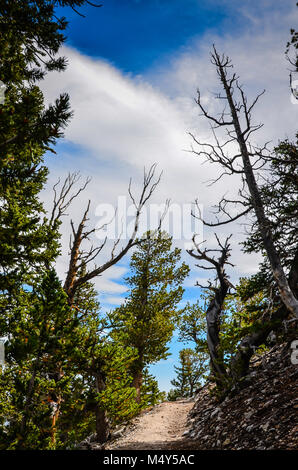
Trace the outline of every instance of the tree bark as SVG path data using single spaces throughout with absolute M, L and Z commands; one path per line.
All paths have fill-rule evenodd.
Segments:
M 97 406 L 96 409 L 95 413 L 96 417 L 96 438 L 98 443 L 104 443 L 108 440 L 110 432 L 109 429 L 109 421 L 107 417 L 106 411 L 101 409 Z
M 110 426 L 106 411 L 101 408 L 97 403 L 95 407 L 96 427 L 96 436 L 97 442 L 102 443 L 106 442 L 109 436 L 110 432 Z M 98 393 L 102 392 L 105 388 L 105 377 L 101 372 L 97 372 L 96 377 L 96 392 Z
M 142 381 L 143 377 L 142 370 L 138 370 L 133 374 L 133 378 L 132 385 L 136 390 L 136 401 L 139 405 L 141 401 L 141 391 Z
M 218 350 L 220 345 L 219 333 L 220 329 L 220 315 L 222 311 L 225 298 L 228 292 L 228 286 L 224 284 L 221 288 L 217 289 L 214 297 L 210 303 L 206 313 L 207 329 L 207 341 L 210 357 L 211 366 L 215 376 L 217 385 L 222 385 L 222 378 L 227 375 L 223 363 L 223 358 L 219 354 Z
M 230 235 L 226 240 L 224 246 L 220 241 L 216 235 L 216 238 L 221 249 L 216 251 L 220 251 L 220 256 L 217 260 L 213 257 L 209 256 L 208 252 L 215 250 L 201 249 L 195 242 L 195 237 L 192 238 L 195 245 L 197 253 L 194 253 L 194 250 L 187 250 L 190 255 L 199 260 L 202 260 L 208 262 L 215 269 L 219 283 L 219 287 L 213 287 L 210 285 L 207 287 L 197 285 L 208 289 L 214 293 L 206 312 L 207 332 L 207 342 L 210 358 L 211 367 L 216 383 L 219 388 L 223 388 L 225 385 L 225 378 L 227 375 L 222 357 L 219 353 L 220 340 L 219 336 L 220 328 L 220 316 L 222 312 L 225 299 L 230 287 L 232 287 L 224 268 L 226 264 L 230 264 L 228 260 L 230 256 L 230 247 L 229 243 Z M 196 266 L 206 269 L 210 269 L 210 267 L 199 265 Z

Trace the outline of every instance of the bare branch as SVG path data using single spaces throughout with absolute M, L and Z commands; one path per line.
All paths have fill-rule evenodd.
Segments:
M 205 266 L 199 265 L 200 268 L 207 269 L 216 269 L 217 276 L 213 285 L 209 280 L 207 287 L 198 283 L 195 284 L 203 289 L 209 290 L 213 294 L 206 312 L 207 328 L 207 341 L 210 357 L 212 369 L 218 384 L 221 383 L 222 377 L 226 377 L 226 372 L 224 364 L 223 357 L 219 355 L 218 345 L 219 347 L 220 316 L 222 312 L 225 299 L 229 291 L 233 287 L 225 271 L 225 265 L 230 264 L 228 260 L 230 256 L 230 242 L 231 235 L 227 237 L 224 243 L 220 241 L 219 237 L 215 234 L 219 249 L 214 250 L 202 249 L 200 246 L 201 244 L 196 243 L 195 236 L 193 237 L 196 253 L 192 250 L 188 250 L 189 254 L 196 259 L 203 260 L 212 266 Z M 210 256 L 206 253 L 213 252 L 220 252 L 220 256 L 217 258 Z M 219 286 L 214 285 L 218 279 L 219 283 Z
M 57 189 L 60 183 L 60 177 L 53 187 L 54 196 L 53 205 L 50 221 L 50 225 L 53 226 L 56 222 L 60 220 L 62 216 L 67 215 L 66 212 L 67 208 L 70 206 L 74 199 L 78 197 L 81 192 L 84 191 L 88 184 L 90 183 L 91 179 L 90 177 L 86 178 L 84 184 L 71 194 L 71 192 L 76 184 L 81 179 L 81 175 L 77 172 L 70 174 L 70 172 L 64 181 L 59 193 Z
M 224 169 L 223 175 L 228 174 L 240 173 L 244 178 L 250 194 L 250 204 L 254 210 L 259 231 L 271 266 L 271 270 L 278 287 L 281 298 L 289 312 L 298 318 L 298 301 L 293 291 L 290 287 L 282 264 L 279 252 L 276 248 L 270 223 L 266 215 L 257 177 L 255 171 L 264 168 L 268 160 L 266 145 L 261 149 L 253 151 L 248 141 L 252 134 L 260 129 L 263 124 L 252 124 L 251 114 L 259 99 L 263 95 L 264 91 L 257 95 L 249 106 L 247 99 L 235 73 L 230 74 L 228 69 L 233 67 L 228 56 L 219 55 L 214 45 L 210 60 L 215 66 L 224 91 L 224 97 L 229 109 L 231 121 L 225 121 L 224 117 L 226 113 L 224 109 L 219 119 L 209 115 L 202 105 L 199 92 L 197 102 L 205 117 L 209 120 L 216 123 L 218 127 L 224 126 L 233 128 L 226 131 L 231 141 L 235 141 L 239 148 L 239 153 L 232 158 L 227 155 L 220 146 L 213 127 L 212 130 L 216 145 L 208 144 L 207 150 L 193 151 L 198 155 L 203 155 L 212 163 L 219 163 Z M 251 207 L 247 207 L 247 209 L 234 217 L 230 216 L 228 221 L 222 222 L 218 221 L 216 225 L 220 225 L 237 219 L 250 211 Z M 241 170 L 236 169 L 234 163 L 240 157 L 242 161 Z M 220 210 L 226 214 L 225 205 L 219 205 Z M 241 127 L 243 119 L 245 123 L 245 128 Z M 199 145 L 201 144 L 192 136 L 193 140 Z M 255 159 L 251 163 L 251 158 Z M 222 174 L 217 180 L 221 178 Z
M 195 101 L 201 110 L 203 115 L 210 120 L 216 123 L 217 127 L 232 125 L 232 121 L 225 121 L 224 118 L 224 114 L 221 115 L 220 119 L 216 119 L 216 118 L 208 114 L 208 113 L 204 107 L 201 102 L 201 98 L 200 91 L 198 88 L 197 93 L 197 98 Z
M 82 265 L 87 266 L 91 260 L 94 260 L 101 251 L 107 241 L 106 238 L 101 246 L 95 248 L 91 247 L 89 251 L 83 253 L 81 244 L 95 229 L 86 232 L 85 226 L 89 209 L 89 204 L 76 231 L 72 223 L 72 229 L 74 238 L 71 251 L 68 271 L 64 286 L 64 288 L 68 296 L 69 302 L 72 305 L 77 288 L 95 277 L 99 276 L 108 269 L 115 264 L 134 246 L 140 243 L 136 238 L 139 226 L 139 221 L 142 209 L 155 190 L 161 179 L 161 174 L 155 179 L 156 163 L 150 167 L 148 172 L 144 171 L 142 191 L 138 199 L 132 194 L 131 183 L 131 179 L 129 183 L 128 192 L 136 211 L 133 231 L 125 246 L 116 253 L 121 238 L 121 234 L 114 243 L 108 260 L 99 266 L 95 266 L 94 269 L 88 270 L 79 276 L 79 270 Z

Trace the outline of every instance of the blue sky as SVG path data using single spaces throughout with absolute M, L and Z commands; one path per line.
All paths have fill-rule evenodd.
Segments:
M 58 14 L 65 15 L 69 21 L 66 46 L 63 53 L 70 60 L 66 73 L 50 73 L 43 86 L 46 100 L 51 102 L 62 92 L 67 91 L 70 95 L 74 116 L 66 131 L 65 138 L 57 147 L 57 157 L 49 156 L 47 162 L 50 169 L 49 185 L 44 195 L 45 203 L 49 205 L 51 200 L 51 185 L 70 171 L 80 171 L 83 177 L 91 175 L 92 181 L 82 197 L 75 202 L 70 215 L 77 223 L 89 197 L 91 201 L 90 225 L 98 223 L 96 208 L 101 203 L 117 204 L 118 195 L 126 195 L 129 178 L 133 178 L 135 192 L 139 191 L 143 168 L 156 162 L 164 174 L 152 202 L 159 204 L 169 198 L 177 204 L 190 204 L 197 196 L 204 206 L 204 213 L 211 216 L 211 207 L 223 193 L 236 191 L 238 179 L 222 181 L 215 188 L 206 186 L 206 181 L 217 174 L 218 168 L 203 164 L 184 150 L 190 148 L 189 131 L 210 139 L 207 125 L 199 119 L 194 100 L 196 89 L 200 86 L 204 100 L 212 108 L 212 92 L 217 89 L 217 79 L 209 60 L 209 52 L 213 43 L 231 56 L 250 98 L 266 87 L 266 93 L 256 111 L 256 120 L 266 123 L 258 137 L 260 142 L 293 136 L 296 128 L 298 106 L 291 104 L 288 86 L 288 66 L 284 57 L 285 45 L 289 37 L 289 30 L 297 24 L 296 1 L 254 0 L 243 2 L 231 0 L 104 0 L 101 8 L 85 7 L 79 10 L 86 18 L 81 17 L 68 8 L 58 10 Z M 95 280 L 103 309 L 107 310 L 118 305 L 126 294 L 123 278 L 127 272 L 130 260 L 128 256 L 104 276 Z M 233 251 L 232 260 L 237 266 L 231 274 L 234 281 L 257 270 L 258 259 L 241 254 L 239 243 L 245 236 L 243 227 L 238 224 L 228 228 L 224 227 L 217 233 L 223 237 L 233 232 Z M 169 390 L 179 352 L 182 347 L 175 336 L 170 346 L 171 358 L 152 367 L 162 390 Z M 196 279 L 203 283 L 207 274 L 196 269 L 195 264 L 185 252 L 185 240 L 177 239 L 174 244 L 182 248 L 182 257 L 191 266 L 191 273 L 185 284 L 185 294 L 182 305 L 187 301 L 195 302 L 200 290 L 194 286 Z M 63 225 L 63 254 L 58 264 L 58 273 L 63 278 L 66 268 L 69 225 Z M 210 246 L 214 246 L 214 235 L 205 229 L 202 236 Z
M 68 33 L 68 44 L 93 57 L 102 57 L 106 59 L 127 72 L 142 73 L 154 64 L 160 64 L 169 59 L 179 49 L 186 46 L 194 37 L 201 34 L 209 28 L 214 27 L 221 30 L 223 20 L 227 17 L 225 9 L 215 8 L 215 2 L 192 0 L 105 0 L 101 9 L 94 9 L 87 5 L 79 10 L 87 17 L 83 19 L 70 9 L 66 12 L 70 22 L 70 27 Z

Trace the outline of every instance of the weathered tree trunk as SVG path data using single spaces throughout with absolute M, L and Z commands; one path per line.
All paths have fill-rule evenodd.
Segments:
M 101 409 L 97 406 L 96 409 L 95 413 L 96 417 L 96 438 L 98 443 L 102 443 L 106 442 L 109 437 L 110 432 L 109 427 L 109 421 L 107 417 L 106 411 Z
M 96 427 L 96 438 L 98 443 L 102 443 L 106 442 L 109 436 L 110 432 L 110 427 L 109 422 L 106 411 L 101 408 L 97 403 L 95 407 Z M 97 393 L 102 392 L 105 388 L 105 377 L 101 372 L 97 372 L 96 377 L 96 389 Z
M 215 269 L 217 274 L 217 278 L 219 282 L 219 286 L 215 288 L 210 285 L 207 287 L 197 285 L 208 289 L 214 293 L 206 312 L 207 330 L 207 341 L 210 358 L 211 367 L 216 383 L 219 388 L 223 388 L 225 385 L 227 373 L 226 372 L 222 356 L 219 352 L 220 340 L 219 336 L 220 328 L 220 317 L 225 299 L 230 287 L 232 287 L 224 268 L 226 264 L 232 264 L 228 262 L 230 255 L 229 236 L 226 240 L 224 245 L 221 244 L 217 236 L 216 237 L 221 250 L 215 250 L 216 251 L 220 251 L 220 256 L 217 260 L 213 257 L 209 256 L 207 253 L 214 250 L 203 250 L 195 243 L 195 236 L 193 239 L 197 253 L 194 253 L 194 250 L 188 250 L 188 253 L 196 259 L 208 262 L 213 268 L 197 265 L 199 267 L 206 269 Z
M 282 266 L 279 255 L 274 244 L 269 222 L 266 217 L 263 204 L 253 170 L 250 159 L 245 137 L 240 124 L 235 103 L 232 94 L 232 87 L 228 83 L 226 71 L 216 51 L 215 52 L 215 57 L 221 81 L 224 88 L 229 106 L 236 135 L 242 158 L 244 171 L 247 185 L 251 196 L 252 203 L 260 230 L 263 242 L 271 267 L 273 275 L 278 287 L 282 301 L 289 312 L 298 317 L 298 301 L 290 287 Z
M 219 337 L 220 325 L 220 315 L 222 311 L 224 301 L 228 291 L 228 285 L 224 285 L 218 289 L 208 308 L 206 313 L 207 329 L 207 341 L 210 357 L 211 366 L 216 380 L 217 385 L 222 385 L 222 378 L 227 375 L 223 363 L 223 359 L 219 352 L 220 341 Z
M 136 390 L 136 401 L 139 405 L 140 404 L 141 398 L 141 391 L 142 381 L 143 377 L 142 370 L 138 370 L 133 374 L 133 378 L 132 385 Z
M 26 430 L 27 422 L 29 415 L 29 409 L 32 401 L 32 397 L 34 389 L 36 375 L 37 371 L 37 367 L 35 367 L 33 371 L 32 375 L 29 381 L 27 394 L 26 395 L 25 407 L 24 408 L 23 416 L 20 429 L 21 435 L 24 436 Z
M 56 428 L 57 422 L 59 418 L 61 404 L 62 400 L 62 395 L 57 395 L 54 391 L 50 396 L 49 398 L 52 409 L 51 418 L 52 416 L 51 429 L 51 441 L 53 448 L 55 447 L 56 443 Z M 60 366 L 57 371 L 52 374 L 51 375 L 53 379 L 54 379 L 56 383 L 63 377 L 64 373 L 61 367 L 62 366 Z
M 73 222 L 71 222 L 73 237 L 70 254 L 69 265 L 64 285 L 64 289 L 68 297 L 69 306 L 73 306 L 74 299 L 78 288 L 94 278 L 99 276 L 123 258 L 131 248 L 140 243 L 140 241 L 136 239 L 139 227 L 139 222 L 143 208 L 153 193 L 160 180 L 161 174 L 154 183 L 154 178 L 156 167 L 156 163 L 150 167 L 149 172 L 144 172 L 143 187 L 139 200 L 134 198 L 131 192 L 131 182 L 130 182 L 128 191 L 136 210 L 133 231 L 125 246 L 116 254 L 115 251 L 120 241 L 120 237 L 115 241 L 109 258 L 104 264 L 82 274 L 78 275 L 82 263 L 86 266 L 98 256 L 101 252 L 106 243 L 106 238 L 101 245 L 96 248 L 92 247 L 87 251 L 83 249 L 82 245 L 96 229 L 87 230 L 86 227 L 87 218 L 90 206 L 90 199 L 85 212 L 77 229 L 75 229 Z M 54 199 L 54 205 L 51 218 L 51 225 L 58 221 L 74 198 L 84 189 L 90 180 L 87 179 L 85 185 L 74 195 L 67 198 L 71 189 L 76 182 L 76 174 L 68 176 L 63 186 L 59 197 Z
M 298 248 L 297 250 L 294 257 L 289 274 L 288 282 L 290 287 L 294 293 L 295 296 L 298 297 Z

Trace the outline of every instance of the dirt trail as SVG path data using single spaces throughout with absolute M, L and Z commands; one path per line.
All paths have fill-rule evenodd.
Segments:
M 154 407 L 151 411 L 136 418 L 133 423 L 132 429 L 126 432 L 124 436 L 108 445 L 105 449 L 130 450 L 163 450 L 168 449 L 183 450 L 187 445 L 187 440 L 181 436 L 187 428 L 186 423 L 188 414 L 194 403 L 181 400 L 174 402 L 166 402 Z

